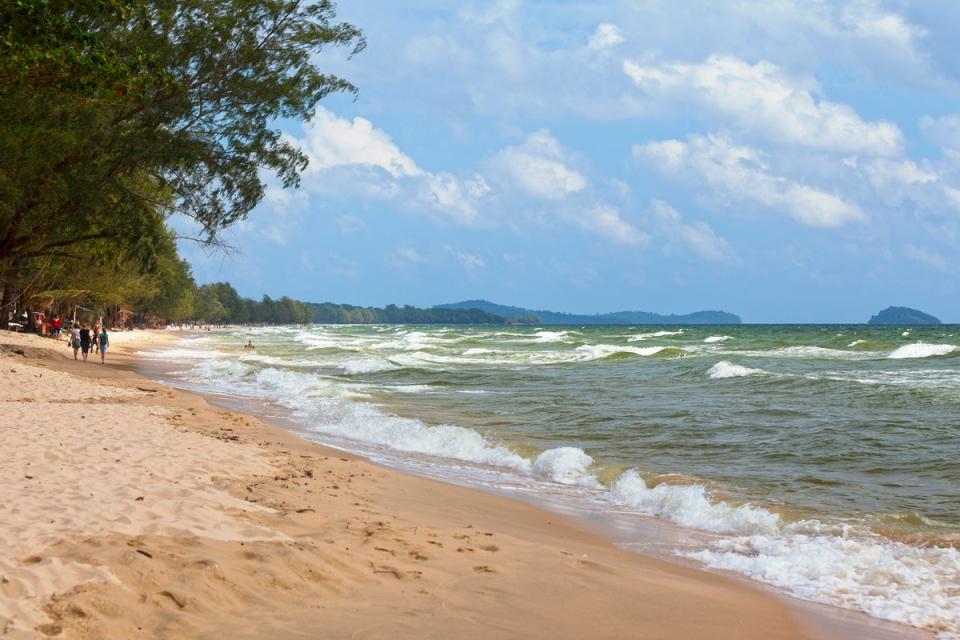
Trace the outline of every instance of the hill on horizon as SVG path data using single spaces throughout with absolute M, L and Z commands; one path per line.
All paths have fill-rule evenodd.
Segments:
M 623 311 L 592 314 L 575 314 L 545 310 L 535 310 L 499 304 L 484 300 L 468 300 L 460 302 L 436 305 L 434 309 L 474 309 L 510 318 L 528 318 L 535 315 L 541 324 L 637 324 L 660 325 L 725 324 L 742 324 L 740 317 L 729 312 L 714 310 L 697 311 L 689 314 L 672 314 L 668 315 L 642 311 Z
M 931 315 L 913 308 L 898 306 L 890 306 L 870 318 L 867 324 L 876 325 L 938 325 L 942 324 L 939 319 Z

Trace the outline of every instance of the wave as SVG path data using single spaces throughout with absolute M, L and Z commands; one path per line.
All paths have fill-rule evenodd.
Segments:
M 551 331 L 541 330 L 533 334 L 534 342 L 541 343 L 565 342 L 567 337 L 572 333 L 568 331 Z
M 609 490 L 613 501 L 633 507 L 644 513 L 666 519 L 682 526 L 719 533 L 773 533 L 778 530 L 781 519 L 779 515 L 758 507 L 747 505 L 734 506 L 722 501 L 711 501 L 702 485 L 678 485 L 662 483 L 650 488 L 636 470 L 628 470 L 621 475 Z
M 724 379 L 744 377 L 767 374 L 768 372 L 762 369 L 756 368 L 751 368 L 725 361 L 719 361 L 708 370 L 708 376 L 713 379 Z
M 360 358 L 344 360 L 338 363 L 338 368 L 348 375 L 371 373 L 392 370 L 398 367 L 388 361 L 375 358 Z
M 720 336 L 709 336 L 702 341 L 705 343 L 715 343 L 724 342 L 728 340 L 732 339 L 732 336 L 722 335 Z
M 683 334 L 684 332 L 682 329 L 675 331 L 662 330 L 656 332 L 636 334 L 628 338 L 629 342 L 646 340 L 650 338 L 663 337 Z
M 709 549 L 681 554 L 714 569 L 734 571 L 765 583 L 784 589 L 800 598 L 864 612 L 874 617 L 908 624 L 940 633 L 940 638 L 960 638 L 960 599 L 956 594 L 956 583 L 960 568 L 960 551 L 951 547 L 920 547 L 886 539 L 864 532 L 854 535 L 847 532 L 828 534 L 817 533 L 821 523 L 810 521 L 792 524 L 779 533 L 740 536 L 714 542 Z
M 902 346 L 891 353 L 887 358 L 894 359 L 925 358 L 950 354 L 956 350 L 957 346 L 949 344 L 930 344 L 920 342 Z
M 713 540 L 707 549 L 696 551 L 678 551 L 680 555 L 699 561 L 709 568 L 732 571 L 785 590 L 799 598 L 860 611 L 874 617 L 908 624 L 940 633 L 943 639 L 960 637 L 960 599 L 956 595 L 957 577 L 960 573 L 960 550 L 953 547 L 917 546 L 883 538 L 865 529 L 825 524 L 815 520 L 786 523 L 778 514 L 750 504 L 735 505 L 722 501 L 712 501 L 704 486 L 660 484 L 650 488 L 634 469 L 624 473 L 611 487 L 610 494 L 614 501 L 685 527 L 731 536 Z
M 652 356 L 681 357 L 689 352 L 685 349 L 677 347 L 654 346 L 643 348 L 603 344 L 583 345 L 573 350 L 581 356 L 577 360 L 584 361 L 589 361 L 607 359 L 617 359 L 626 357 L 637 356 L 647 357 Z
M 842 359 L 859 360 L 873 357 L 873 352 L 853 351 L 828 348 L 809 345 L 801 345 L 797 346 L 783 347 L 766 350 L 732 351 L 726 352 L 732 355 L 755 357 L 814 358 L 825 359 Z

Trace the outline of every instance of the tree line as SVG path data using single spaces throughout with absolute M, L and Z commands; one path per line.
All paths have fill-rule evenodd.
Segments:
M 510 322 L 502 316 L 476 309 L 419 308 L 407 305 L 401 307 L 391 304 L 383 308 L 354 306 L 345 304 L 323 303 L 304 303 L 311 312 L 313 322 L 321 324 L 505 324 Z
M 214 283 L 204 285 L 198 288 L 195 295 L 195 304 L 191 318 L 211 323 L 240 324 L 306 324 L 313 321 L 313 317 L 306 303 L 284 296 L 275 301 L 265 294 L 260 301 L 249 298 L 241 297 L 229 283 Z
M 321 51 L 340 47 L 353 56 L 365 47 L 363 35 L 355 26 L 338 21 L 330 0 L 15 0 L 0 10 L 0 328 L 31 311 L 81 305 L 91 308 L 131 308 L 143 317 L 177 320 L 196 314 L 221 314 L 208 287 L 197 287 L 187 263 L 178 256 L 177 243 L 188 239 L 213 248 L 221 245 L 222 231 L 247 216 L 264 195 L 264 177 L 272 174 L 283 187 L 297 187 L 308 158 L 277 127 L 278 120 L 309 121 L 319 101 L 333 93 L 357 93 L 351 82 L 323 71 L 318 62 Z M 244 318 L 303 318 L 303 309 L 289 301 L 265 299 L 242 309 L 223 308 Z

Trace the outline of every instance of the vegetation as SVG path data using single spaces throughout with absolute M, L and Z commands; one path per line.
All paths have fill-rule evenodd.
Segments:
M 249 298 L 242 298 L 229 283 L 215 283 L 201 286 L 197 291 L 193 317 L 213 323 L 256 324 L 306 324 L 312 321 L 311 312 L 304 303 L 285 296 L 275 301 L 265 294 L 259 302 Z
M 0 327 L 7 325 L 12 309 L 74 302 L 89 305 L 135 306 L 138 312 L 177 320 L 195 312 L 195 300 L 208 301 L 176 254 L 174 236 L 166 224 L 173 215 L 189 223 L 191 240 L 217 245 L 220 231 L 246 216 L 263 197 L 263 173 L 276 175 L 284 187 L 296 186 L 308 159 L 275 128 L 277 118 L 309 120 L 319 101 L 332 92 L 356 92 L 348 81 L 323 72 L 316 64 L 317 54 L 331 45 L 357 54 L 365 45 L 361 32 L 352 25 L 336 22 L 333 4 L 328 0 L 12 0 L 0 8 L 0 288 Z
M 476 309 L 426 309 L 409 306 L 398 307 L 392 304 L 382 308 L 353 306 L 330 303 L 306 303 L 306 307 L 312 312 L 313 322 L 324 324 L 504 324 L 510 322 L 502 316 Z

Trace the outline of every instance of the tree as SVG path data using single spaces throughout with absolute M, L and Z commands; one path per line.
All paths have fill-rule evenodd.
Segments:
M 0 64 L 0 259 L 6 303 L 28 261 L 44 257 L 78 258 L 77 244 L 108 238 L 118 245 L 137 242 L 140 227 L 150 221 L 150 212 L 183 215 L 195 222 L 198 240 L 216 243 L 219 231 L 247 215 L 263 196 L 262 169 L 276 174 L 284 187 L 296 186 L 307 161 L 303 153 L 283 138 L 274 124 L 277 118 L 309 120 L 319 100 L 333 92 L 356 92 L 353 84 L 320 70 L 316 55 L 328 46 L 347 47 L 352 56 L 366 46 L 361 32 L 350 24 L 338 23 L 330 0 L 169 0 L 21 0 L 1 15 L 4 60 Z

